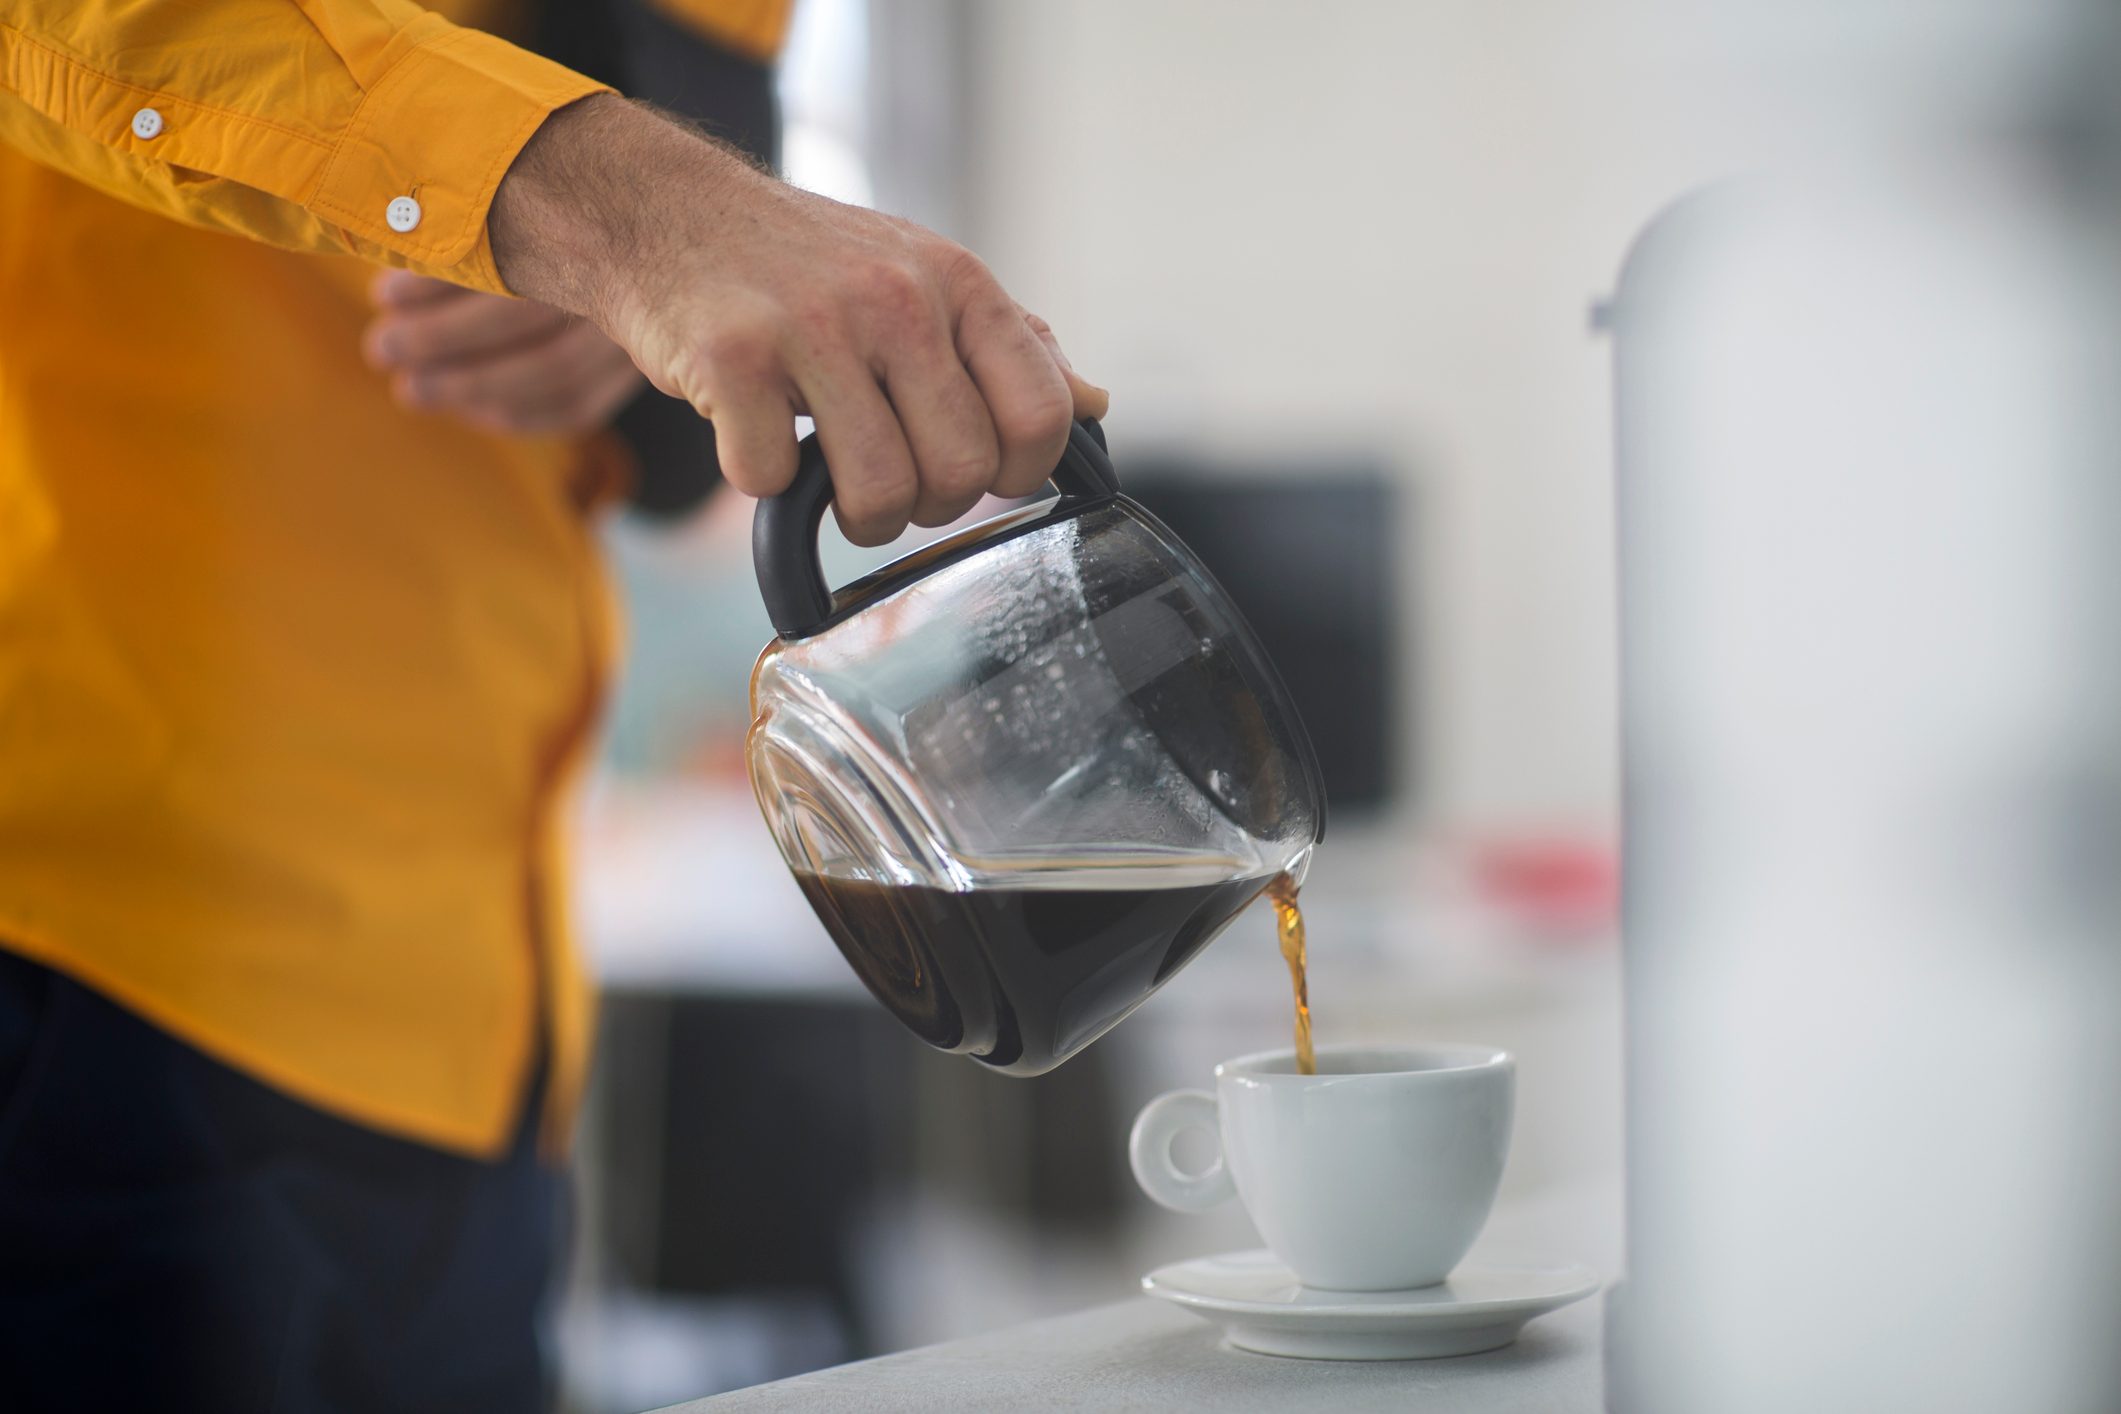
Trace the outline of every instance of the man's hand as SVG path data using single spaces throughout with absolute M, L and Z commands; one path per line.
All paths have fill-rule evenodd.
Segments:
M 908 524 L 946 525 L 988 492 L 1014 497 L 1032 493 L 1059 459 L 1073 417 L 1104 415 L 1106 394 L 1075 376 L 1046 325 L 1020 308 L 970 252 L 916 225 L 796 190 L 754 169 L 734 153 L 631 103 L 604 94 L 555 113 L 519 155 L 492 204 L 488 227 L 500 273 L 512 291 L 585 316 L 612 337 L 661 391 L 685 399 L 714 422 L 723 474 L 740 491 L 760 497 L 786 489 L 796 468 L 795 416 L 814 417 L 834 481 L 836 513 L 849 540 L 880 545 Z
M 363 336 L 363 352 L 372 366 L 391 372 L 393 394 L 406 407 L 453 415 L 477 427 L 497 433 L 577 435 L 599 430 L 642 388 L 642 377 L 626 353 L 594 326 L 549 305 L 474 292 L 402 271 L 385 271 L 370 288 L 379 312 Z

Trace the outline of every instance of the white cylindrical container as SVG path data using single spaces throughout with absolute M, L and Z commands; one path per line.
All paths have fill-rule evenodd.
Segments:
M 1662 216 L 1635 246 L 1610 311 L 1616 360 L 1625 791 L 1629 1263 L 1609 1316 L 1611 1405 L 1630 1414 L 1873 1411 L 2057 1414 L 2121 1407 L 2111 1340 L 2121 1324 L 2121 1046 L 2121 416 L 2120 228 L 2049 143 L 2014 141 L 1901 149 L 1702 193 Z

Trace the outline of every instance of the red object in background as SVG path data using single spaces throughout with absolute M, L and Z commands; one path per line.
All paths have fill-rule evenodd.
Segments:
M 1474 845 L 1471 852 L 1473 876 L 1483 895 L 1501 909 L 1540 928 L 1572 934 L 1590 934 L 1605 931 L 1617 922 L 1619 897 L 1618 851 L 1604 842 L 1576 840 L 1519 840 Z
M 744 753 L 744 733 L 725 729 L 702 732 L 680 765 L 679 773 L 687 779 L 707 781 L 739 791 L 749 790 L 748 768 Z

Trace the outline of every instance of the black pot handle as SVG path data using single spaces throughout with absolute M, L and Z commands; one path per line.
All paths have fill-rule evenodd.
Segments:
M 758 585 L 777 635 L 783 639 L 800 639 L 825 628 L 834 613 L 833 594 L 826 583 L 819 558 L 818 533 L 832 497 L 832 482 L 815 432 L 800 444 L 798 469 L 789 490 L 759 502 L 754 515 L 752 547 Z M 1118 494 L 1118 479 L 1106 452 L 1104 434 L 1095 419 L 1083 419 L 1073 425 L 1066 449 L 1049 477 L 1062 496 L 1057 510 Z

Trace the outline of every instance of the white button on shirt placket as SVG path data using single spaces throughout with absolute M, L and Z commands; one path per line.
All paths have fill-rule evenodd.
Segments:
M 386 209 L 386 222 L 393 231 L 402 234 L 411 232 L 421 223 L 422 211 L 419 202 L 411 196 L 400 196 L 391 200 Z
M 152 107 L 141 107 L 131 118 L 131 129 L 135 136 L 143 140 L 154 140 L 164 129 L 164 120 L 159 111 Z

